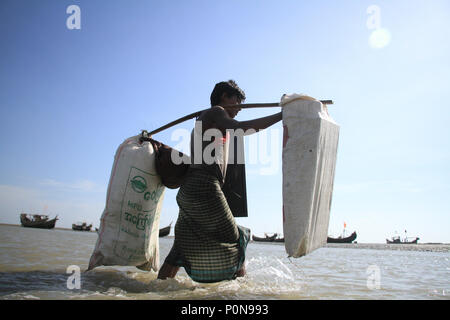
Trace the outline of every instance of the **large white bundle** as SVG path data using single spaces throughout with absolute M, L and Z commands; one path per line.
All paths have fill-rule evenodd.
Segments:
M 339 131 L 339 127 L 329 115 L 326 109 L 321 102 L 306 96 L 293 94 L 283 96 L 281 102 L 283 113 L 283 126 L 284 130 L 283 147 L 283 225 L 286 251 L 290 257 L 301 257 L 326 244 L 328 229 L 333 187 Z
M 151 143 L 147 141 L 140 143 L 138 135 L 124 141 L 119 147 L 116 152 L 107 193 L 106 205 L 102 215 L 97 243 L 89 263 L 89 270 L 101 265 L 135 266 L 144 270 L 159 270 L 159 225 L 160 213 L 163 201 L 165 188 L 155 170 L 155 154 Z

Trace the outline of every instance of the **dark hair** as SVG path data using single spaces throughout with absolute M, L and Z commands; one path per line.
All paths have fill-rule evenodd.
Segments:
M 219 105 L 222 97 L 223 93 L 225 93 L 227 97 L 231 97 L 236 96 L 240 99 L 241 102 L 245 100 L 245 94 L 243 90 L 239 88 L 239 87 L 234 80 L 229 80 L 225 82 L 220 82 L 216 84 L 211 94 L 210 100 L 211 102 L 211 106 Z

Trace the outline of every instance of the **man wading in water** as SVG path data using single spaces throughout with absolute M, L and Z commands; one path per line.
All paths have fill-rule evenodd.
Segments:
M 215 282 L 234 279 L 245 275 L 245 252 L 250 236 L 250 230 L 237 225 L 228 204 L 222 189 L 225 178 L 228 159 L 229 132 L 240 129 L 245 131 L 253 129 L 255 132 L 269 127 L 282 119 L 282 112 L 270 116 L 242 122 L 233 119 L 241 109 L 237 107 L 225 109 L 221 106 L 241 104 L 245 99 L 245 94 L 232 79 L 228 81 L 217 83 L 211 95 L 211 108 L 201 114 L 198 118 L 191 137 L 191 156 L 192 162 L 184 181 L 179 190 L 176 198 L 179 206 L 179 214 L 175 228 L 175 238 L 174 243 L 159 272 L 158 279 L 174 278 L 180 267 L 184 267 L 189 276 L 196 282 Z M 205 132 L 209 136 L 217 136 L 217 130 L 220 130 L 220 137 L 213 140 L 207 138 L 203 139 Z M 215 146 L 211 153 L 204 149 L 211 144 Z M 195 146 L 194 141 L 201 142 L 201 146 Z

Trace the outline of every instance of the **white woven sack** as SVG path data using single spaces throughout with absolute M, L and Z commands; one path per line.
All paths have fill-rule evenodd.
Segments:
M 283 113 L 283 128 L 284 128 L 282 165 L 283 169 L 283 226 L 286 250 L 289 256 L 296 257 L 301 257 L 326 244 L 332 196 L 339 132 L 339 127 L 329 115 L 325 107 L 321 102 L 309 97 L 296 94 L 282 96 L 281 102 Z
M 107 193 L 106 205 L 102 215 L 98 239 L 89 263 L 89 270 L 102 265 L 109 266 L 113 265 L 128 266 L 135 266 L 143 270 L 152 270 L 157 271 L 159 267 L 159 227 L 160 213 L 163 201 L 165 188 L 155 170 L 155 154 L 151 143 L 147 141 L 140 143 L 138 135 L 124 141 L 119 147 L 116 152 Z

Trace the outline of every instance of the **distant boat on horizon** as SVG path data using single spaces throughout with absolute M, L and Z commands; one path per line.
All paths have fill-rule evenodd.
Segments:
M 87 224 L 86 222 L 79 222 L 72 224 L 72 230 L 79 231 L 90 231 L 92 227 L 92 224 L 88 225 Z
M 328 236 L 327 239 L 327 243 L 351 243 L 357 238 L 357 234 L 356 231 L 350 234 L 350 236 L 345 237 L 347 224 L 344 221 L 343 226 L 344 228 L 342 234 L 337 238 L 332 237 Z
M 159 229 L 159 237 L 164 237 L 168 235 L 169 235 L 171 228 L 172 221 L 169 225 L 169 226 Z
M 252 235 L 252 239 L 253 241 L 262 242 L 274 242 L 278 235 L 279 234 L 275 233 L 271 236 L 268 236 L 265 232 L 265 236 L 264 238 L 255 236 L 256 235 Z M 283 240 L 284 242 L 284 239 Z
M 386 239 L 386 243 L 389 244 L 417 244 L 420 239 L 419 237 L 415 237 L 414 240 L 410 241 L 406 240 L 408 239 L 406 238 L 402 240 L 401 240 L 399 236 L 395 236 L 390 239 L 392 240 Z
M 347 237 L 339 236 L 338 238 L 328 237 L 327 238 L 327 243 L 351 243 L 357 238 L 357 234 L 355 230 L 351 235 Z
M 408 241 L 408 238 L 406 234 L 407 232 L 405 229 L 405 238 L 402 240 L 399 235 L 391 237 L 391 240 L 387 239 L 386 238 L 386 243 L 389 244 L 417 244 L 420 239 L 419 237 L 414 237 L 414 240 L 410 241 Z M 412 240 L 412 237 L 408 237 L 411 238 Z
M 57 220 L 58 220 L 57 216 L 53 219 L 49 220 L 49 219 L 48 215 L 33 214 L 21 213 L 20 218 L 21 224 L 23 227 L 36 228 L 49 229 L 53 229 L 55 226 Z

